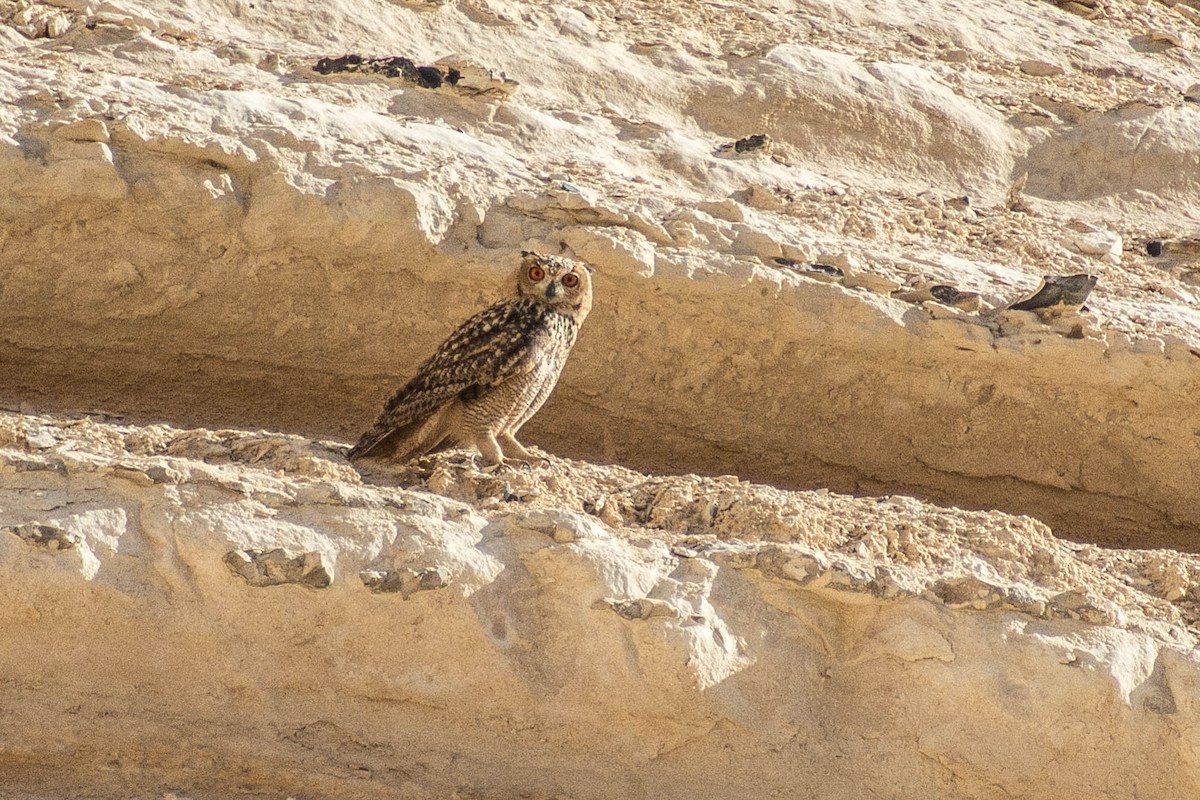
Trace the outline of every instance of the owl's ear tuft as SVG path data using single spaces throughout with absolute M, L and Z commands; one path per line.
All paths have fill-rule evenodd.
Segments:
M 523 260 L 527 260 L 531 258 L 537 258 L 538 254 L 532 251 L 526 251 L 522 250 L 521 255 Z

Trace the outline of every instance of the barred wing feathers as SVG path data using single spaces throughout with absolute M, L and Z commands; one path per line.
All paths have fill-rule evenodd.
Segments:
M 368 454 L 394 433 L 408 425 L 427 419 L 447 403 L 457 398 L 473 399 L 484 391 L 531 369 L 534 365 L 529 356 L 537 333 L 546 326 L 547 307 L 529 299 L 509 299 L 496 304 L 475 315 L 460 325 L 429 359 L 422 364 L 416 375 L 389 400 L 380 416 L 347 455 L 352 459 Z

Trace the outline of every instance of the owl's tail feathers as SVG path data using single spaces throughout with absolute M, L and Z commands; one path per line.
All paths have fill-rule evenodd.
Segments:
M 364 434 L 354 446 L 350 448 L 346 455 L 348 459 L 352 461 L 369 454 L 380 446 L 388 437 L 391 431 L 387 429 L 380 430 L 376 428 L 373 428 Z
M 385 444 L 393 444 L 400 440 L 411 438 L 413 424 L 397 426 L 385 413 L 362 435 L 358 441 L 347 453 L 347 458 L 352 461 L 370 455 L 384 457 L 392 454 L 393 447 L 384 447 Z
M 352 461 L 369 456 L 390 458 L 398 463 L 404 463 L 432 451 L 444 442 L 453 430 L 454 403 L 444 407 L 428 419 L 398 426 L 386 418 L 378 420 L 347 453 L 347 458 Z

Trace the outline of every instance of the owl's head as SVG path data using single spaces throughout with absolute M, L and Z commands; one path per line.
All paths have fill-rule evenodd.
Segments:
M 581 323 L 590 310 L 592 302 L 591 268 L 584 263 L 560 256 L 548 256 L 524 250 L 517 276 L 517 291 L 519 296 L 532 298 Z

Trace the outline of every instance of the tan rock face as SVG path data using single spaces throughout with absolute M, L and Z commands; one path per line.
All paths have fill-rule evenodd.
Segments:
M 391 8 L 377 25 L 341 8 L 317 37 L 299 8 L 239 19 L 214 6 L 148 6 L 133 11 L 69 11 L 71 27 L 59 38 L 20 39 L 5 58 L 0 159 L 10 190 L 1 197 L 4 397 L 31 407 L 104 410 L 202 424 L 249 424 L 351 438 L 373 417 L 383 399 L 457 322 L 492 298 L 520 248 L 567 248 L 595 262 L 598 305 L 558 392 L 530 432 L 556 451 L 649 469 L 733 472 L 774 483 L 864 492 L 908 491 L 953 504 L 1034 514 L 1075 539 L 1191 547 L 1199 522 L 1190 398 L 1194 397 L 1192 270 L 1111 244 L 1187 235 L 1195 138 L 1179 98 L 1175 67 L 1159 54 L 1124 53 L 1126 68 L 1158 76 L 1161 85 L 1107 73 L 1119 37 L 1088 25 L 1089 38 L 1059 31 L 1074 67 L 1064 75 L 1024 76 L 1015 66 L 1047 57 L 1026 34 L 1047 35 L 1035 15 L 982 42 L 961 41 L 964 60 L 944 63 L 940 12 L 917 3 L 907 10 L 922 36 L 841 25 L 780 10 L 707 17 L 690 4 L 659 22 L 683 38 L 647 44 L 651 17 L 632 19 L 610 9 L 531 7 L 522 21 L 505 10 Z M 1051 274 L 1103 273 L 1085 320 L 1016 333 L 986 316 Z M 438 72 L 439 87 L 367 71 L 316 73 L 317 57 L 366 46 Z M 981 295 L 978 310 L 900 299 L 933 284 Z M 773 146 L 739 159 L 718 158 L 720 144 L 764 135 Z M 779 267 L 778 257 L 832 264 L 841 274 Z M 1019 209 L 1002 198 L 1020 173 L 1029 173 Z M 1003 63 L 1010 80 L 999 94 L 981 74 Z M 1079 221 L 1109 238 L 1080 244 Z M 43 13 L 12 11 L 14 30 Z
M 124 797 L 136 791 L 321 796 L 738 797 L 804 789 L 830 796 L 1031 797 L 1192 796 L 1197 782 L 1194 632 L 1200 575 L 1191 555 L 1100 550 L 1094 543 L 1195 551 L 1200 531 L 1196 282 L 1197 128 L 1189 37 L 1161 38 L 1191 17 L 1164 4 L 895 2 L 890 4 L 651 4 L 464 2 L 222 4 L 199 0 L 93 4 L 23 0 L 0 4 L 0 399 L 14 414 L 0 418 L 0 795 Z M 570 252 L 594 264 L 597 302 L 556 392 L 526 437 L 567 461 L 529 475 L 484 476 L 452 456 L 362 482 L 328 439 L 351 440 L 450 329 L 495 298 L 522 249 Z M 1006 309 L 1050 275 L 1098 275 L 1084 310 L 1057 315 Z M 771 489 L 764 485 L 886 496 L 886 501 Z M 317 71 L 322 58 L 357 68 Z
M 784 790 L 799 775 L 820 773 L 825 798 L 897 790 L 937 796 L 992 797 L 997 790 L 1032 798 L 1180 793 L 1194 784 L 1197 764 L 1178 734 L 1197 725 L 1196 597 L 1174 591 L 1200 579 L 1197 557 L 1063 544 L 1033 519 L 933 507 L 908 498 L 855 499 L 823 492 L 788 492 L 732 478 L 656 477 L 559 459 L 550 467 L 486 475 L 457 450 L 361 480 L 334 446 L 276 434 L 174 429 L 0 414 L 0 664 L 5 721 L 0 786 L 16 796 L 126 797 L 130 791 L 221 797 L 231 793 L 438 797 L 454 793 L 594 797 L 736 797 Z M 1043 754 L 1050 749 L 1081 767 L 1047 774 Z M 1134 757 L 1161 764 L 1150 776 L 1126 768 Z

